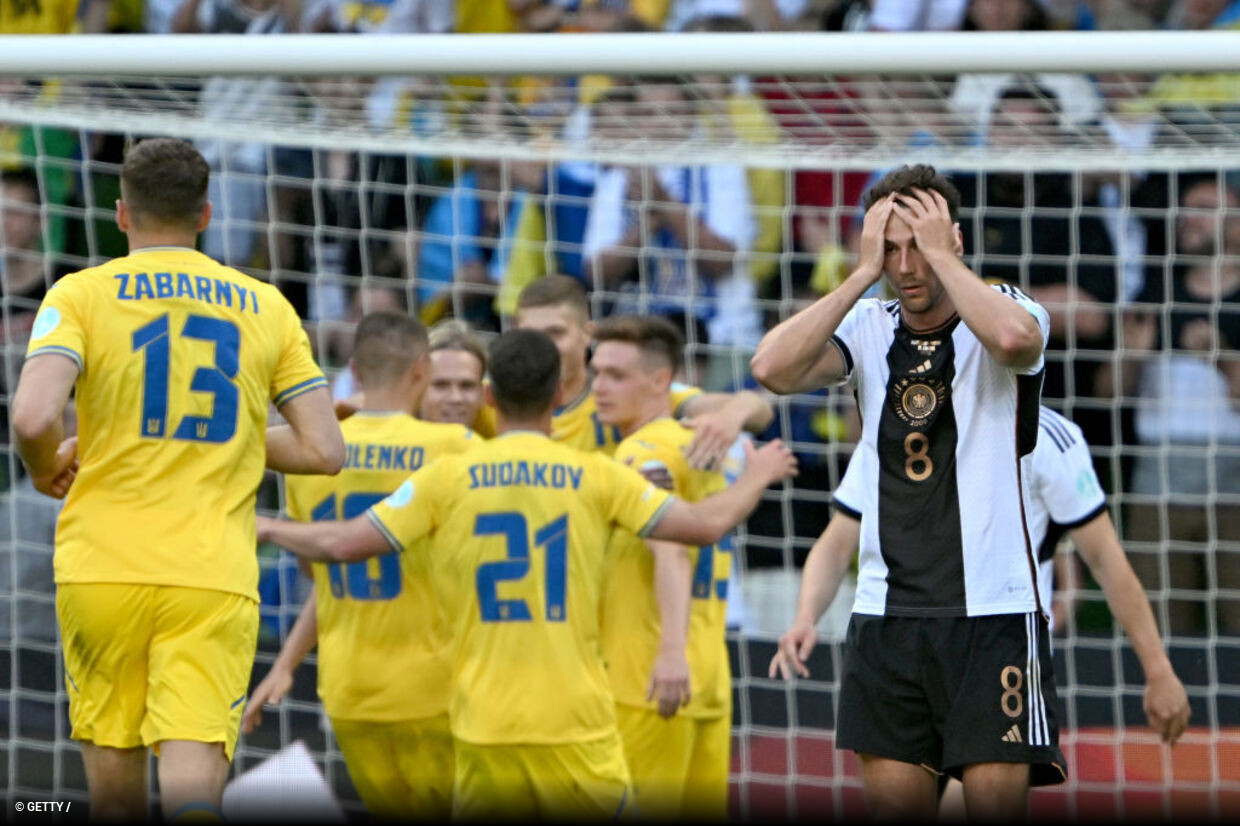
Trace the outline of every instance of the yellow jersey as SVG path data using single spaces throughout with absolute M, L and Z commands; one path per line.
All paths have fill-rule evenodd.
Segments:
M 431 582 L 430 559 L 424 539 L 409 554 L 392 553 L 356 563 L 314 564 L 319 646 L 318 689 L 325 711 L 333 718 L 379 722 L 392 722 L 430 717 L 447 712 L 450 679 L 449 630 Z M 395 490 L 410 474 L 442 455 L 463 452 L 475 442 L 469 429 L 461 425 L 423 422 L 400 412 L 380 413 L 361 411 L 340 424 L 346 445 L 346 464 L 337 476 L 286 476 L 287 513 L 294 519 L 305 521 L 348 519 L 357 516 Z
M 255 497 L 265 467 L 265 431 L 270 401 L 278 406 L 327 383 L 312 358 L 309 343 L 293 308 L 276 288 L 224 266 L 191 248 L 151 247 L 63 278 L 47 293 L 32 330 L 27 357 L 53 353 L 73 358 L 80 370 L 76 385 L 80 469 L 58 520 L 54 560 L 56 582 L 111 582 L 192 587 L 232 592 L 257 600 L 258 565 L 255 550 Z
M 615 524 L 641 536 L 655 525 L 672 498 L 648 483 L 635 471 L 598 454 L 579 452 L 532 431 L 511 431 L 459 455 L 445 457 L 413 474 L 398 490 L 367 513 L 394 548 L 416 548 L 416 541 L 433 532 L 434 573 L 452 624 L 453 670 L 449 713 L 455 738 L 477 744 L 559 744 L 591 741 L 615 732 L 615 712 L 599 644 L 599 608 L 607 540 Z
M 34 34 L 45 35 L 70 33 L 76 27 L 76 19 L 80 0 L 0 0 L 0 34 Z
M 552 425 L 552 439 L 583 451 L 591 452 L 598 451 L 611 456 L 622 439 L 617 428 L 599 423 L 595 398 L 587 383 L 586 389 L 574 400 L 554 410 Z M 681 416 L 684 403 L 703 392 L 698 387 L 673 382 L 671 389 L 671 402 L 674 415 Z M 474 430 L 489 438 L 494 435 L 496 422 L 494 408 L 484 404 L 476 420 Z
M 602 606 L 601 631 L 604 656 L 615 701 L 633 706 L 655 708 L 646 698 L 652 667 L 659 648 L 660 620 L 655 590 L 653 557 L 641 538 L 620 528 L 612 535 Z M 714 546 L 689 547 L 693 576 L 687 655 L 690 668 L 691 701 L 680 713 L 693 717 L 713 717 L 727 714 L 731 706 L 731 678 L 726 642 L 726 596 L 731 564 L 731 536 Z M 673 480 L 675 497 L 696 502 L 727 487 L 724 473 L 691 470 L 683 454 L 694 433 L 670 418 L 661 418 L 643 426 L 619 444 L 615 456 L 618 461 L 632 460 L 631 466 L 639 470 L 652 464 L 666 467 Z

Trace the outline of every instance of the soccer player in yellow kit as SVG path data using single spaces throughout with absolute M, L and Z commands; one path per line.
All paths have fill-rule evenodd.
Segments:
M 585 453 L 548 439 L 560 372 L 558 352 L 548 337 L 535 331 L 515 330 L 501 335 L 491 347 L 491 394 L 499 414 L 499 437 L 459 455 L 444 457 L 414 473 L 395 493 L 360 517 L 344 522 L 301 523 L 260 520 L 260 535 L 310 560 L 352 561 L 410 547 L 431 534 L 437 584 L 453 621 L 453 671 L 450 719 L 456 746 L 455 818 L 468 819 L 595 819 L 627 814 L 631 805 L 629 779 L 599 643 L 599 608 L 607 536 L 617 524 L 636 534 L 699 544 L 714 543 L 752 510 L 766 486 L 795 472 L 795 460 L 777 441 L 749 454 L 747 471 L 728 489 L 700 503 L 686 503 L 647 483 L 637 472 L 597 453 Z
M 640 812 L 655 819 L 725 819 L 730 762 L 731 686 L 726 640 L 726 596 L 731 557 L 730 539 L 692 547 L 642 538 L 622 529 L 613 534 L 602 606 L 602 646 L 617 707 L 617 718 Z M 683 341 L 677 328 L 662 317 L 627 317 L 606 318 L 596 328 L 593 389 L 601 422 L 618 428 L 623 437 L 615 457 L 646 473 L 656 467 L 670 476 L 676 497 L 696 502 L 728 486 L 720 471 L 691 470 L 684 454 L 694 435 L 671 417 L 667 388 L 683 356 Z
M 587 296 L 580 282 L 568 276 L 552 275 L 538 278 L 525 287 L 519 295 L 515 323 L 517 328 L 539 330 L 552 338 L 560 353 L 562 368 L 562 400 L 556 408 L 552 428 L 552 438 L 582 450 L 597 450 L 611 456 L 621 439 L 617 429 L 600 421 L 591 387 L 587 357 L 594 325 L 590 320 Z M 688 385 L 673 382 L 670 390 L 672 415 L 685 419 L 696 436 L 686 455 L 694 468 L 719 467 L 742 429 L 757 433 L 765 429 L 773 418 L 773 409 L 762 397 L 749 390 L 733 394 L 707 393 Z M 487 435 L 483 424 L 479 432 Z
M 430 554 L 417 550 L 407 554 L 389 553 L 366 562 L 313 564 L 314 588 L 277 659 L 252 696 L 242 723 L 247 732 L 260 722 L 262 705 L 278 702 L 291 687 L 295 668 L 319 642 L 318 691 L 357 791 L 370 814 L 383 818 L 443 820 L 451 813 L 453 773 L 453 745 L 447 718 L 450 672 L 448 627 L 430 580 Z M 286 484 L 287 514 L 300 521 L 352 518 L 394 491 L 411 472 L 443 455 L 465 451 L 476 438 L 464 425 L 423 422 L 409 415 L 428 384 L 428 336 L 420 320 L 380 311 L 364 317 L 357 327 L 350 365 L 367 405 L 342 423 L 347 459 L 339 475 L 289 478 Z
M 124 158 L 116 222 L 129 241 L 130 255 L 64 277 L 48 292 L 35 323 L 12 414 L 18 450 L 38 490 L 68 498 L 58 520 L 54 564 L 73 737 L 81 742 L 94 819 L 146 819 L 148 746 L 156 750 L 164 817 L 218 815 L 255 653 L 258 623 L 254 512 L 267 435 L 266 466 L 291 473 L 336 473 L 345 455 L 326 386 L 295 312 L 275 288 L 219 264 L 192 248 L 212 213 L 206 199 L 208 167 L 200 154 L 186 142 L 159 138 L 136 144 Z M 78 438 L 63 440 L 63 410 L 74 387 L 79 428 Z M 265 432 L 272 401 L 289 424 Z

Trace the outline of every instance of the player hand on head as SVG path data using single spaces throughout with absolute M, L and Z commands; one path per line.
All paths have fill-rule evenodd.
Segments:
M 783 445 L 782 440 L 776 439 L 759 448 L 754 448 L 751 442 L 745 442 L 745 473 L 751 473 L 765 479 L 768 485 L 798 475 L 797 460 L 792 451 Z
M 1191 713 L 1186 692 L 1181 682 L 1170 667 L 1147 678 L 1143 705 L 1150 727 L 1159 733 L 1163 741 L 1174 746 L 1187 726 Z
M 871 284 L 877 282 L 882 276 L 885 257 L 885 233 L 894 206 L 893 196 L 889 195 L 876 202 L 864 215 L 860 241 L 859 260 L 859 269 L 865 271 Z
M 265 705 L 277 705 L 292 687 L 293 679 L 292 672 L 276 663 L 256 688 L 250 697 L 242 717 L 241 732 L 248 735 L 262 722 L 261 713 Z
M 78 438 L 74 436 L 62 441 L 56 452 L 54 462 L 48 473 L 41 475 L 32 475 L 32 483 L 35 489 L 44 494 L 57 499 L 64 499 L 74 480 L 79 467 L 77 452 Z
M 953 222 L 946 199 L 937 191 L 927 191 L 915 188 L 912 195 L 893 195 L 893 213 L 907 223 L 912 231 L 918 248 L 923 254 L 938 253 L 954 253 L 956 242 Z
M 687 705 L 690 700 L 690 670 L 683 646 L 676 648 L 668 649 L 661 647 L 653 666 L 650 684 L 647 694 L 647 701 L 657 700 L 659 715 L 667 719 L 675 715 L 680 707 Z
M 810 671 L 804 664 L 817 643 L 817 631 L 814 623 L 807 620 L 798 619 L 794 625 L 780 637 L 776 654 L 772 658 L 768 672 L 768 677 L 775 678 L 777 672 L 784 679 L 790 679 L 793 671 L 800 676 L 806 678 L 810 677 Z

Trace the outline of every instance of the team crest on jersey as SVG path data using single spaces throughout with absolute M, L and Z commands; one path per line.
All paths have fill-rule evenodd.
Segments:
M 407 505 L 412 501 L 414 494 L 414 486 L 411 480 L 405 480 L 400 487 L 386 498 L 384 503 L 391 508 L 401 508 Z
M 36 339 L 41 338 L 56 330 L 62 320 L 59 312 L 55 307 L 49 306 L 43 309 L 38 315 L 31 331 L 31 338 Z
M 924 425 L 940 406 L 946 395 L 946 385 L 940 378 L 904 377 L 892 384 L 892 402 L 898 416 L 905 424 L 916 427 Z

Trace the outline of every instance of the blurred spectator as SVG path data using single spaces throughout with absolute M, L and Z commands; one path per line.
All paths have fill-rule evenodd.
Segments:
M 1240 72 L 1216 72 L 1212 73 L 1168 73 L 1161 75 L 1149 90 L 1148 100 L 1178 125 L 1187 127 L 1195 142 L 1208 143 L 1216 142 L 1233 143 L 1240 128 Z M 1169 11 L 1166 23 L 1168 28 L 1184 30 L 1240 29 L 1240 0 L 1178 0 Z
M 968 0 L 869 0 L 872 10 L 869 15 L 868 26 L 871 31 L 958 31 L 964 22 Z
M 1010 73 L 963 74 L 958 77 L 949 102 L 952 110 L 981 136 L 989 131 L 989 119 L 998 96 L 1012 85 L 1026 81 Z M 1048 26 L 1048 18 L 1042 6 L 1035 0 L 970 0 L 965 29 L 984 32 L 1045 30 Z M 1098 117 L 1101 109 L 1101 101 L 1096 89 L 1086 76 L 1077 74 L 1037 73 L 1032 77 L 1032 84 L 1052 92 L 1057 99 L 1060 122 L 1066 130 Z
M 1172 634 L 1209 633 L 1216 618 L 1219 634 L 1240 636 L 1240 445 L 1240 245 L 1240 194 L 1210 174 L 1198 177 L 1180 176 L 1175 250 L 1164 264 L 1150 268 L 1139 309 L 1124 316 L 1122 357 L 1104 372 L 1104 388 L 1134 399 L 1137 445 L 1124 531 L 1134 570 L 1154 595 L 1154 605 L 1165 606 Z
M 125 4 L 119 0 L 34 0 L 27 2 L 20 0 L 0 0 L 0 34 L 65 34 L 74 32 L 93 33 L 106 33 L 109 29 L 110 18 L 117 12 L 125 8 Z
M 690 166 L 635 166 L 609 165 L 600 172 L 591 203 L 582 251 L 593 288 L 624 293 L 617 305 L 620 312 L 652 312 L 683 320 L 689 342 L 754 347 L 762 331 L 754 300 L 754 287 L 742 257 L 753 241 L 754 227 L 745 170 L 735 165 Z M 628 118 L 634 107 L 614 94 L 604 101 L 595 130 L 603 135 L 614 129 L 626 135 L 633 127 L 661 141 L 688 140 L 698 127 L 682 85 L 657 78 L 640 83 L 635 102 L 642 114 L 636 127 Z
M 1121 279 L 1111 238 L 1103 219 L 1104 209 L 1096 200 L 1097 191 L 1087 191 L 1079 176 L 1057 173 L 990 172 L 974 176 L 957 175 L 964 210 L 961 222 L 968 252 L 977 256 L 975 270 L 985 278 L 993 278 L 1019 285 L 1047 309 L 1052 323 L 1042 398 L 1051 406 L 1061 408 L 1070 399 L 1073 406 L 1067 413 L 1085 430 L 1088 441 L 1095 446 L 1111 445 L 1110 417 L 1103 401 L 1092 405 L 1097 368 L 1113 345 L 1112 308 L 1120 297 Z M 998 151 L 1031 146 L 1050 151 L 1067 139 L 1059 127 L 1054 95 L 1046 90 L 1016 86 L 1003 93 L 996 104 L 987 142 Z
M 653 27 L 673 32 L 684 31 L 698 19 L 717 16 L 745 18 L 757 31 L 784 30 L 805 13 L 810 4 L 809 0 L 633 0 L 632 12 Z
M 212 169 L 208 197 L 213 206 L 212 220 L 201 239 L 203 251 L 213 258 L 231 266 L 244 267 L 250 265 L 267 211 L 265 178 L 268 168 L 268 145 L 255 141 L 226 141 L 210 139 L 195 142 Z M 171 23 L 173 33 L 270 35 L 296 31 L 296 21 L 287 17 L 288 9 L 278 0 L 184 0 Z M 216 116 L 268 118 L 291 106 L 284 82 L 278 77 L 220 77 L 208 78 L 201 93 L 201 108 L 206 119 Z
M 784 137 L 779 125 L 768 111 L 763 100 L 751 91 L 752 85 L 748 76 L 694 75 L 691 80 L 702 99 L 706 126 L 713 141 L 733 141 L 754 145 L 775 145 Z M 786 185 L 787 174 L 784 169 L 748 167 L 746 171 L 755 226 L 755 236 L 749 251 L 749 272 L 757 290 L 761 290 L 777 272 L 783 247 L 784 217 L 787 200 Z M 753 25 L 741 17 L 713 16 L 699 18 L 689 25 L 688 32 L 744 33 L 753 31 Z
M 1174 0 L 1167 11 L 1164 22 L 1166 28 L 1176 30 L 1202 30 L 1214 28 L 1232 28 L 1240 26 L 1240 2 L 1236 0 Z
M 498 330 L 498 321 L 493 308 L 494 299 L 506 265 L 499 242 L 504 224 L 515 226 L 523 203 L 506 185 L 500 162 L 478 160 L 462 172 L 449 191 L 439 196 L 430 207 L 422 230 L 417 269 L 417 305 L 419 314 L 428 325 L 446 315 L 463 318 L 479 329 Z

